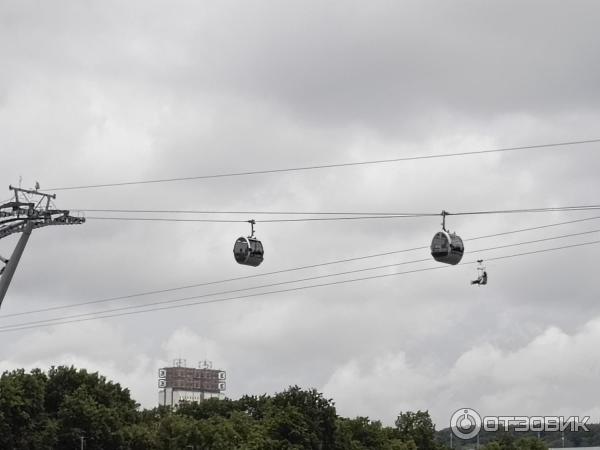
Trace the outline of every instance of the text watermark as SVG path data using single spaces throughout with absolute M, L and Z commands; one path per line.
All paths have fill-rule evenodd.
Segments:
M 482 416 L 476 411 L 470 408 L 463 408 L 456 411 L 451 417 L 450 424 L 452 432 L 456 437 L 466 440 L 475 437 L 482 430 L 489 432 L 504 431 L 527 432 L 553 432 L 574 431 L 589 431 L 586 425 L 590 418 L 589 416 L 580 417 L 576 416 L 567 417 L 563 416 Z

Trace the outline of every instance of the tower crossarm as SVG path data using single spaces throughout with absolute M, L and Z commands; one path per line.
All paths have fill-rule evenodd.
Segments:
M 0 205 L 0 217 L 19 216 L 24 216 L 32 214 L 36 209 L 34 203 L 16 201 L 12 201 Z
M 23 231 L 27 223 L 32 223 L 32 229 L 42 228 L 47 226 L 83 224 L 85 221 L 85 217 L 78 217 L 70 215 L 69 211 L 65 210 L 48 210 L 41 214 L 38 212 L 28 216 L 9 216 L 0 221 L 0 239 L 15 233 L 18 233 Z
M 55 209 L 52 201 L 56 198 L 55 194 L 44 193 L 37 190 L 25 189 L 18 187 L 9 186 L 9 189 L 14 192 L 14 199 L 6 202 L 0 205 L 0 239 L 15 233 L 23 232 L 28 224 L 31 230 L 47 226 L 58 225 L 70 225 L 81 224 L 85 222 L 85 218 L 71 215 L 69 210 L 65 210 Z
M 50 194 L 39 191 L 39 183 L 36 182 L 35 190 L 9 186 L 9 190 L 14 192 L 14 200 L 0 204 L 0 239 L 19 232 L 21 235 L 10 258 L 0 257 L 3 265 L 0 269 L 0 306 L 4 298 L 33 229 L 56 225 L 70 225 L 81 224 L 85 223 L 85 218 L 71 215 L 70 211 L 55 209 L 53 201 L 57 195 Z

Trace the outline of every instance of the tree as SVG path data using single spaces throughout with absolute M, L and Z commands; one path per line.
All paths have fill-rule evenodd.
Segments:
M 76 369 L 73 367 L 59 366 L 61 367 L 51 367 L 48 373 L 47 392 L 45 402 L 47 411 L 51 413 L 57 413 L 63 401 L 81 387 L 85 386 L 90 394 L 98 404 L 109 406 L 116 408 L 123 414 L 128 415 L 131 419 L 135 414 L 137 403 L 131 397 L 128 389 L 124 389 L 117 383 L 113 383 L 97 373 L 89 373 L 84 369 Z
M 529 438 L 524 438 L 520 439 L 516 442 L 516 446 L 517 450 L 548 450 L 548 446 L 544 442 L 539 439 L 531 437 L 527 437 Z
M 86 436 L 88 443 L 88 449 L 107 448 L 120 442 L 120 431 L 125 424 L 135 422 L 137 404 L 130 398 L 128 390 L 123 389 L 118 385 L 107 381 L 96 373 L 90 374 L 83 370 L 64 367 L 53 368 L 47 374 L 36 368 L 27 374 L 23 369 L 3 373 L 0 379 L 0 448 L 15 449 L 33 449 L 72 448 L 79 444 L 80 435 Z
M 56 423 L 45 411 L 44 403 L 47 379 L 46 375 L 37 368 L 28 373 L 22 369 L 9 372 L 4 372 L 0 378 L 0 448 L 24 448 L 47 449 L 53 448 L 56 441 Z
M 354 419 L 338 418 L 338 437 L 337 448 L 341 449 L 364 450 L 370 449 L 393 450 L 417 450 L 412 441 L 405 443 L 395 436 L 391 428 L 382 426 L 381 422 L 377 421 L 371 421 L 366 417 L 357 417 Z
M 517 439 L 511 434 L 506 433 L 500 435 L 500 437 L 489 442 L 482 448 L 485 450 L 547 450 L 548 446 L 540 439 L 529 437 Z
M 395 422 L 399 437 L 404 442 L 408 442 L 412 440 L 416 446 L 418 450 L 435 450 L 438 446 L 435 440 L 435 428 L 428 411 L 419 411 L 415 412 L 401 412 Z
M 284 391 L 273 396 L 273 406 L 277 412 L 284 411 L 291 417 L 297 413 L 303 420 L 307 435 L 311 435 L 311 448 L 333 448 L 335 440 L 337 413 L 334 404 L 332 400 L 324 398 L 322 394 L 313 389 L 307 390 L 303 390 L 297 386 L 293 386 Z
M 178 404 L 176 411 L 177 414 L 186 416 L 201 420 L 219 416 L 226 418 L 230 416 L 232 412 L 238 410 L 239 406 L 237 402 L 227 399 L 210 398 L 201 402 L 194 402 L 184 401 Z
M 131 424 L 124 427 L 123 432 L 124 447 L 130 450 L 158 450 L 158 436 L 157 429 L 153 423 L 143 422 Z
M 219 450 L 231 449 L 262 450 L 302 449 L 319 450 L 437 450 L 433 438 L 435 431 L 428 412 L 402 412 L 396 421 L 396 428 L 385 426 L 366 417 L 349 419 L 338 416 L 333 402 L 314 389 L 305 390 L 295 385 L 276 395 L 245 396 L 236 401 L 211 399 L 200 403 L 183 403 L 176 407 L 160 407 L 140 411 L 128 390 L 98 374 L 71 367 L 52 367 L 47 374 L 37 369 L 27 373 L 23 370 L 4 373 L 0 378 L 0 448 L 15 450 L 79 448 L 81 436 L 85 437 L 86 449 L 168 450 L 189 448 Z M 491 444 L 488 450 L 545 450 L 536 441 L 524 439 L 517 441 L 509 440 Z

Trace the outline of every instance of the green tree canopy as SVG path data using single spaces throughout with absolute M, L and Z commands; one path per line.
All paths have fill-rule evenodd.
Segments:
M 413 441 L 418 450 L 435 450 L 438 446 L 435 439 L 435 428 L 428 411 L 419 411 L 415 412 L 401 412 L 395 422 L 400 439 L 405 442 Z

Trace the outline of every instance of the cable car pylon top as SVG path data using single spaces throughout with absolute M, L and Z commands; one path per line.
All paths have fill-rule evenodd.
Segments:
M 22 233 L 20 238 L 10 258 L 0 257 L 0 261 L 5 264 L 0 270 L 0 305 L 1 305 L 28 240 L 33 229 L 57 225 L 69 225 L 82 224 L 86 221 L 84 217 L 72 216 L 68 210 L 55 209 L 53 203 L 56 195 L 39 191 L 40 184 L 36 182 L 35 190 L 21 188 L 9 185 L 9 190 L 14 191 L 14 200 L 0 204 L 0 239 L 15 233 Z

